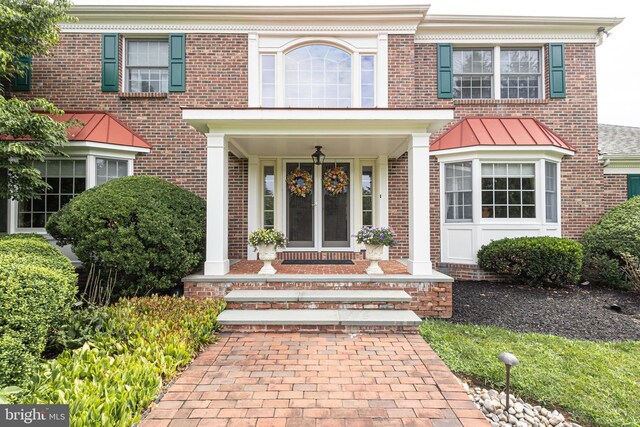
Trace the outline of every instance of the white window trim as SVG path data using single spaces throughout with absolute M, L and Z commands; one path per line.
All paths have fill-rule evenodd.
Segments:
M 361 108 L 361 55 L 369 55 L 374 56 L 375 108 L 386 108 L 388 104 L 388 41 L 387 34 L 381 34 L 373 36 L 376 40 L 375 47 L 358 47 L 338 37 L 291 37 L 289 41 L 277 47 L 260 47 L 260 35 L 251 33 L 249 41 L 249 107 L 262 107 L 262 55 L 275 55 L 275 61 L 276 75 L 275 79 L 276 93 L 275 108 L 285 108 L 285 62 L 284 57 L 286 53 L 297 48 L 313 44 L 324 44 L 340 48 L 351 54 L 352 67 L 352 104 L 350 108 Z
M 128 93 L 130 90 L 129 85 L 129 81 L 127 77 L 127 41 L 146 40 L 144 39 L 153 40 L 157 40 L 161 41 L 164 40 L 169 41 L 169 34 L 141 34 L 139 35 L 134 35 L 122 37 L 122 46 L 121 48 L 122 52 L 121 71 L 123 92 Z M 170 58 L 168 58 L 168 70 L 170 67 Z M 169 93 L 167 92 L 147 92 L 150 93 Z M 135 92 L 138 93 L 148 93 L 146 92 Z M 168 55 L 171 54 L 169 49 Z M 170 80 L 170 74 L 169 77 Z
M 492 240 L 503 237 L 528 236 L 550 236 L 561 237 L 562 211 L 561 198 L 561 161 L 565 151 L 546 149 L 511 150 L 507 149 L 495 150 L 484 150 L 476 148 L 475 152 L 440 152 L 431 154 L 438 156 L 440 172 L 439 180 L 440 186 L 441 261 L 445 263 L 474 265 L 478 263 L 476 255 L 481 246 Z M 482 218 L 481 187 L 481 171 L 482 163 L 535 163 L 536 218 Z M 446 222 L 445 175 L 445 164 L 463 162 L 472 161 L 472 216 L 473 222 Z M 557 200 L 558 222 L 547 222 L 545 206 L 545 161 L 557 163 Z
M 454 98 L 454 101 L 465 101 L 469 100 L 488 101 L 505 99 L 506 100 L 529 100 L 533 101 L 546 99 L 546 79 L 547 61 L 545 57 L 545 51 L 544 46 L 538 44 L 534 45 L 522 45 L 518 44 L 510 45 L 481 45 L 455 44 L 453 47 L 454 50 L 459 49 L 463 50 L 465 49 L 472 50 L 493 49 L 492 57 L 493 61 L 493 73 L 492 78 L 493 94 L 492 98 Z M 508 50 L 527 49 L 531 50 L 536 48 L 540 53 L 540 85 L 538 98 L 501 98 L 501 67 L 500 60 L 502 47 Z
M 126 160 L 128 163 L 127 167 L 128 177 L 133 175 L 134 160 L 136 152 L 147 152 L 150 150 L 123 146 L 121 147 L 113 145 L 101 144 L 95 143 L 71 142 L 63 150 L 70 157 L 48 157 L 44 160 L 85 160 L 85 191 L 96 186 L 96 158 L 103 158 L 117 160 Z M 18 227 L 18 202 L 9 199 L 8 204 L 8 234 L 21 233 L 34 233 L 48 236 L 45 228 L 22 228 Z M 107 147 L 96 148 L 96 145 Z

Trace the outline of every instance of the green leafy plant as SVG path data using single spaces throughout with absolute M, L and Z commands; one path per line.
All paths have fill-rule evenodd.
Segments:
M 286 247 L 287 241 L 283 232 L 278 231 L 273 229 L 267 229 L 263 228 L 254 231 L 249 234 L 248 240 L 250 245 L 254 247 L 257 250 L 258 245 L 275 245 L 276 248 L 282 248 Z
M 5 169 L 9 172 L 0 181 L 0 197 L 13 199 L 19 201 L 29 199 L 49 187 L 33 164 L 34 161 L 43 161 L 47 155 L 60 155 L 60 148 L 67 140 L 67 126 L 72 124 L 55 121 L 48 115 L 58 115 L 63 112 L 46 100 L 38 98 L 27 100 L 10 98 L 0 95 L 0 137 L 10 137 L 0 145 L 0 169 Z M 47 55 L 59 41 L 59 23 L 75 21 L 68 13 L 72 3 L 66 0 L 0 0 L 0 81 L 0 92 L 4 92 L 1 85 L 18 75 L 22 75 L 28 71 L 28 67 L 19 59 L 22 57 Z
M 40 236 L 16 235 L 0 238 L 0 386 L 19 385 L 23 383 L 44 350 L 47 339 L 69 317 L 76 290 L 76 275 L 70 261 L 57 249 L 47 242 Z
M 394 232 L 390 228 L 382 227 L 364 227 L 356 233 L 356 240 L 358 244 L 363 244 L 391 246 L 396 244 L 396 237 Z
M 8 386 L 1 389 L 0 390 L 0 404 L 10 404 L 12 401 L 12 396 L 16 395 L 24 391 L 20 388 L 15 386 Z
M 530 285 L 542 285 L 561 286 L 576 283 L 580 277 L 582 261 L 582 247 L 580 243 L 570 239 L 550 237 L 522 237 L 518 238 L 506 238 L 494 241 L 482 247 L 478 252 L 478 266 L 486 271 L 505 275 L 513 281 Z
M 94 264 L 97 269 L 105 272 L 112 271 L 117 279 L 113 290 L 114 296 L 131 295 L 143 295 L 170 289 L 176 285 L 180 279 L 200 266 L 204 260 L 206 204 L 204 200 L 192 193 L 160 178 L 147 176 L 133 176 L 113 180 L 88 190 L 73 199 L 58 212 L 52 215 L 46 226 L 48 232 L 62 245 L 71 245 L 74 252 L 85 265 Z
M 594 283 L 620 288 L 627 289 L 631 287 L 631 282 L 624 270 L 625 263 L 622 256 L 623 253 L 633 257 L 640 257 L 640 195 L 618 205 L 603 215 L 599 221 L 587 229 L 583 237 L 582 242 L 584 249 L 584 265 L 583 274 L 585 278 Z
M 127 427 L 139 421 L 141 414 L 158 395 L 164 385 L 189 363 L 198 351 L 215 340 L 219 326 L 216 315 L 225 308 L 224 301 L 155 296 L 142 298 L 122 299 L 116 304 L 105 309 L 107 314 L 101 330 L 79 348 L 65 351 L 60 356 L 41 365 L 24 386 L 25 392 L 18 397 L 19 402 L 58 404 L 70 404 L 71 425 Z

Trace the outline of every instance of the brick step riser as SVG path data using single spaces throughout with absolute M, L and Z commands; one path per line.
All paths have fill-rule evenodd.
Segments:
M 342 309 L 365 310 L 411 310 L 411 302 L 396 302 L 392 303 L 386 302 L 355 302 L 351 303 L 339 302 L 302 302 L 298 301 L 296 302 L 227 302 L 227 309 L 247 310 L 278 309 Z
M 223 325 L 223 332 L 249 332 L 306 333 L 399 333 L 416 333 L 418 330 L 418 326 L 395 326 L 379 325 L 357 326 L 333 325 Z

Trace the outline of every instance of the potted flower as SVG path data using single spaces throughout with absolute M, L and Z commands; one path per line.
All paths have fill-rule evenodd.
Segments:
M 249 244 L 253 246 L 254 250 L 258 251 L 259 257 L 264 263 L 262 268 L 258 274 L 275 274 L 276 272 L 275 268 L 271 265 L 271 262 L 276 259 L 276 252 L 277 248 L 282 248 L 286 247 L 287 240 L 282 232 L 272 229 L 261 228 L 249 234 Z
M 366 270 L 366 274 L 384 274 L 378 263 L 382 258 L 384 247 L 394 245 L 396 242 L 394 233 L 390 228 L 382 227 L 363 227 L 356 235 L 356 240 L 358 244 L 364 244 L 366 251 L 366 259 L 370 260 L 370 264 Z

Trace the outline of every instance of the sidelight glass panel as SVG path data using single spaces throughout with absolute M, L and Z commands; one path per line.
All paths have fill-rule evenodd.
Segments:
M 346 191 L 336 195 L 323 191 L 323 247 L 348 247 L 350 244 L 349 227 L 350 221 L 350 186 L 347 186 Z M 342 167 L 343 171 L 350 177 L 351 175 L 349 163 L 324 163 L 322 169 L 323 176 L 326 171 L 334 167 Z
M 362 169 L 362 225 L 372 227 L 373 225 L 373 170 L 372 166 L 363 166 Z
M 274 166 L 264 166 L 263 173 L 263 227 L 269 229 L 274 229 L 275 194 L 274 171 Z
M 314 205 L 313 203 L 314 193 L 312 192 L 304 197 L 293 195 L 287 190 L 287 229 L 286 233 L 289 240 L 288 247 L 314 247 L 313 237 L 314 221 Z M 309 173 L 313 176 L 315 166 L 311 163 L 287 163 L 286 168 L 286 178 L 298 168 Z

